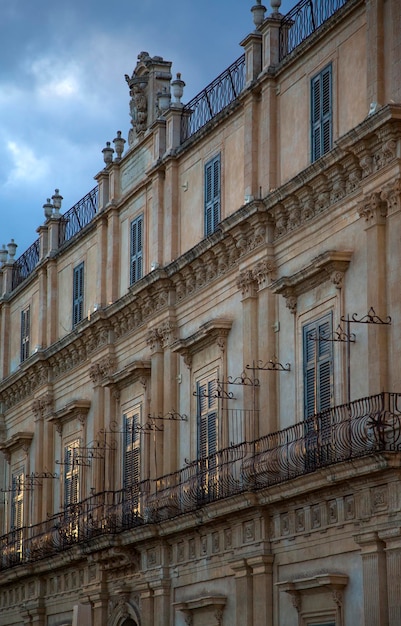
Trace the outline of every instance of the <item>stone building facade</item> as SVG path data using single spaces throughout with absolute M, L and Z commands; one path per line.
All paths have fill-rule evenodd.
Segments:
M 46 205 L 38 240 L 17 260 L 13 243 L 0 251 L 0 626 L 318 626 L 398 626 L 401 622 L 401 383 L 398 370 L 401 356 L 400 242 L 401 238 L 401 16 L 398 0 L 345 0 L 301 2 L 286 17 L 279 14 L 276 0 L 271 15 L 259 0 L 252 8 L 254 29 L 241 43 L 245 53 L 188 105 L 182 105 L 184 82 L 165 59 L 142 52 L 128 81 L 131 123 L 127 142 L 120 133 L 103 150 L 105 166 L 96 176 L 96 187 L 64 214 L 58 189 Z

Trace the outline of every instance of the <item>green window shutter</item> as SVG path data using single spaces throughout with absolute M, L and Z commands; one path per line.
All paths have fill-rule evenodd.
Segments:
M 65 469 L 64 474 L 64 507 L 66 508 L 70 505 L 78 503 L 80 498 L 80 469 L 78 457 L 80 444 L 79 440 L 76 440 L 65 446 L 64 453 L 64 465 Z
M 304 375 L 304 416 L 305 418 L 332 406 L 333 392 L 333 342 L 329 341 L 324 341 L 324 337 L 331 337 L 332 333 L 332 317 L 331 313 L 320 319 L 304 326 L 303 331 Z
M 205 191 L 204 224 L 205 238 L 215 231 L 220 220 L 220 206 L 221 200 L 220 177 L 220 169 L 221 165 L 220 160 L 220 155 L 218 155 L 205 165 Z
M 21 311 L 21 337 L 20 354 L 20 358 L 21 362 L 25 361 L 29 357 L 30 351 L 30 307 L 28 306 L 25 310 Z
M 217 393 L 217 378 L 215 373 L 212 377 L 201 381 L 197 383 L 198 409 L 198 459 L 202 460 L 216 453 L 218 448 L 218 437 L 217 404 L 216 391 Z
M 140 409 L 128 415 L 126 414 L 123 415 L 124 433 L 124 445 L 123 468 L 123 488 L 129 490 L 136 487 L 140 481 L 140 435 L 137 427 L 140 425 Z
M 12 477 L 11 507 L 11 517 L 10 522 L 11 526 L 11 530 L 20 529 L 23 525 L 24 485 L 24 477 L 23 473 L 15 473 Z
M 79 323 L 83 318 L 84 296 L 84 264 L 83 262 L 74 268 L 73 279 L 73 326 Z
M 332 149 L 332 66 L 330 64 L 311 80 L 311 135 L 312 163 Z
M 143 274 L 143 215 L 139 215 L 131 224 L 130 241 L 130 286 L 142 278 Z

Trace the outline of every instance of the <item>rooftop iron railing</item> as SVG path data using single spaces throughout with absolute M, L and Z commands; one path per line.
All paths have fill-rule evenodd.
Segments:
M 40 240 L 38 239 L 13 263 L 12 278 L 12 291 L 27 278 L 32 273 L 39 262 L 40 248 Z
M 244 442 L 231 446 L 205 458 L 188 463 L 183 469 L 157 479 L 140 482 L 133 489 L 97 493 L 79 503 L 70 505 L 63 511 L 36 525 L 13 530 L 0 538 L 0 570 L 48 557 L 78 544 L 86 544 L 86 550 L 91 550 L 91 539 L 103 537 L 103 543 L 107 545 L 107 537 L 141 525 L 159 522 L 193 511 L 205 505 L 240 493 L 264 489 L 336 464 L 383 453 L 401 452 L 401 393 L 383 393 L 326 410 L 288 428 L 265 436 L 251 442 Z M 93 550 L 104 544 L 97 541 Z
M 59 246 L 61 246 L 68 241 L 88 224 L 89 224 L 98 211 L 98 186 L 96 186 L 78 202 L 62 216 L 60 223 L 59 236 Z
M 183 142 L 199 130 L 213 118 L 230 104 L 237 99 L 239 95 L 244 88 L 245 82 L 245 56 L 244 54 L 231 65 L 195 97 L 183 107 L 181 122 L 181 142 Z
M 326 21 L 344 5 L 349 0 L 301 0 L 290 12 L 285 15 L 281 21 L 279 32 L 279 57 L 280 61 L 283 59 L 322 25 Z

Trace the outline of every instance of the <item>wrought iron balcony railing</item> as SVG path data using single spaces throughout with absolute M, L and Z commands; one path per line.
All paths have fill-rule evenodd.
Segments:
M 288 13 L 287 13 L 281 21 L 279 32 L 279 56 L 280 60 L 284 59 L 287 55 L 306 39 L 345 4 L 349 0 L 302 0 Z
M 181 144 L 196 132 L 231 103 L 236 100 L 243 89 L 245 84 L 245 55 L 243 55 L 238 59 L 216 78 L 203 90 L 189 102 L 185 105 L 182 112 L 181 127 Z
M 0 538 L 0 570 L 48 557 L 78 544 L 86 544 L 89 550 L 92 538 L 103 538 L 107 546 L 107 536 L 138 526 L 166 520 L 197 509 L 202 506 L 240 493 L 264 489 L 335 464 L 382 453 L 401 452 L 401 393 L 382 393 L 324 411 L 290 427 L 252 441 L 233 445 L 206 458 L 191 462 L 179 471 L 159 478 L 138 483 L 134 489 L 98 493 L 77 504 L 73 504 L 60 513 L 37 525 L 16 529 Z
M 61 220 L 59 234 L 59 246 L 63 245 L 84 228 L 95 216 L 98 210 L 98 186 L 96 186 L 77 203 L 62 216 Z
M 27 278 L 32 273 L 39 262 L 40 246 L 40 240 L 38 239 L 14 262 L 12 273 L 12 291 Z

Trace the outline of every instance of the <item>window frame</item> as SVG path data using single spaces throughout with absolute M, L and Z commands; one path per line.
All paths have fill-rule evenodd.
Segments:
M 221 154 L 219 153 L 205 163 L 204 170 L 204 236 L 207 237 L 216 231 L 218 225 L 221 219 Z
M 21 318 L 20 341 L 20 359 L 21 363 L 28 359 L 30 355 L 30 335 L 31 325 L 30 304 L 28 306 L 21 310 Z
M 311 116 L 311 163 L 316 161 L 331 150 L 333 146 L 333 72 L 332 63 L 329 63 L 311 79 L 310 88 Z
M 316 338 L 326 334 L 331 340 L 333 329 L 333 312 L 330 311 L 306 323 L 302 327 L 303 351 L 303 382 L 304 402 L 303 417 L 306 419 L 324 410 L 333 406 L 334 392 L 334 355 L 333 342 L 329 340 L 325 341 L 321 339 L 316 340 Z M 313 401 L 313 411 L 310 409 Z
M 131 286 L 140 280 L 143 276 L 143 245 L 144 223 L 144 215 L 142 213 L 130 222 L 130 270 L 129 274 L 130 286 Z
M 85 287 L 84 283 L 85 279 L 85 274 L 84 270 L 85 266 L 84 261 L 83 261 L 73 269 L 73 301 L 72 320 L 72 324 L 73 328 L 83 320 L 84 312 L 84 299 Z
M 203 376 L 196 381 L 197 410 L 197 458 L 199 477 L 199 498 L 203 499 L 216 496 L 218 487 L 218 462 L 219 438 L 219 404 L 217 395 L 218 379 L 218 370 L 212 372 Z

